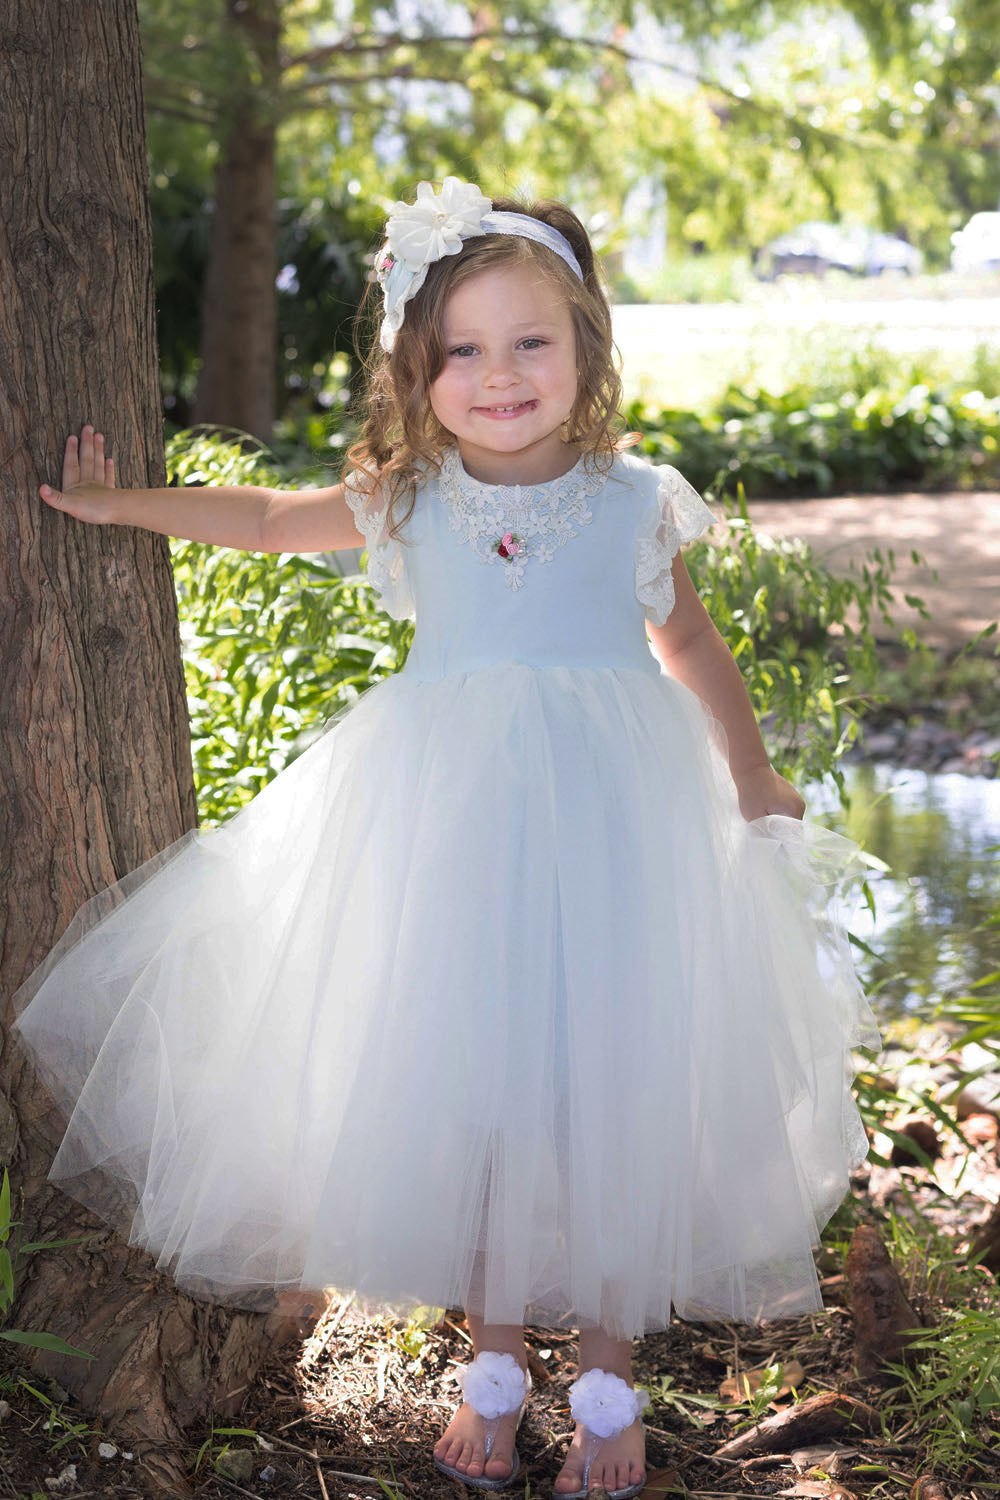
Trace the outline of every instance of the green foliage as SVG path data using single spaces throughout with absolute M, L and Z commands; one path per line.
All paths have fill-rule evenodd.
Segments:
M 664 1408 L 683 1418 L 699 1431 L 704 1429 L 703 1413 L 706 1409 L 718 1411 L 730 1405 L 716 1395 L 686 1393 L 676 1388 L 674 1376 L 667 1374 L 646 1383 L 653 1406 Z
M 904 720 L 917 725 L 933 715 L 946 727 L 962 732 L 979 729 L 994 733 L 1000 730 L 1000 701 L 996 689 L 1000 651 L 1000 626 L 994 621 L 956 651 L 943 652 L 930 649 L 887 651 L 883 655 L 880 683 L 886 702 L 870 716 L 875 722 Z
M 882 491 L 903 484 L 981 483 L 1000 479 L 1000 396 L 989 399 L 980 390 L 952 394 L 920 383 L 902 391 L 881 386 L 844 390 L 834 398 L 817 399 L 812 387 L 797 386 L 778 394 L 731 385 L 707 414 L 657 408 L 645 402 L 633 402 L 624 413 L 628 425 L 644 435 L 639 449 L 656 462 L 682 461 L 686 476 L 700 489 L 710 491 L 739 482 L 749 495 L 824 493 L 856 489 Z
M 981 1267 L 970 1266 L 951 1236 L 917 1204 L 904 1179 L 899 1185 L 904 1202 L 891 1208 L 878 1227 L 907 1299 L 927 1325 L 916 1328 L 908 1340 L 910 1355 L 905 1363 L 886 1362 L 886 1370 L 897 1382 L 884 1396 L 883 1415 L 886 1431 L 898 1436 L 904 1428 L 916 1450 L 913 1472 L 927 1469 L 972 1480 L 974 1471 L 986 1479 L 994 1472 L 991 1459 L 1000 1412 L 1000 1347 L 995 1340 L 1000 1297 L 994 1276 Z M 849 1198 L 823 1234 L 824 1247 L 839 1256 L 844 1269 L 854 1222 L 870 1222 L 870 1214 L 858 1215 L 854 1200 Z
M 192 1471 L 197 1474 L 206 1458 L 210 1459 L 216 1472 L 227 1476 L 226 1458 L 233 1450 L 228 1438 L 241 1437 L 257 1438 L 257 1430 L 230 1426 L 217 1427 L 213 1426 L 208 1435 L 198 1449 Z M 220 1443 L 219 1438 L 225 1440 Z
M 94 1439 L 95 1431 L 86 1421 L 74 1420 L 63 1415 L 62 1403 L 56 1401 L 22 1377 L 17 1383 L 17 1389 L 25 1392 L 42 1406 L 45 1412 L 44 1429 L 47 1438 L 46 1449 L 47 1456 L 54 1458 L 62 1448 L 73 1444 L 82 1457 L 88 1457 L 88 1445 Z M 56 1352 L 80 1354 L 80 1351 L 59 1348 Z M 47 1344 L 40 1347 L 50 1348 Z
M 995 1472 L 989 1455 L 995 1455 L 995 1435 L 1000 1416 L 1000 1347 L 996 1335 L 1000 1303 L 993 1288 L 989 1306 L 942 1307 L 938 1326 L 914 1330 L 907 1347 L 913 1356 L 913 1364 L 893 1363 L 887 1365 L 900 1382 L 918 1428 L 922 1461 L 928 1467 L 959 1471 L 972 1463 L 984 1477 Z M 987 1463 L 975 1463 L 976 1453 L 987 1456 Z
M 20 1221 L 13 1219 L 11 1187 L 8 1171 L 4 1168 L 0 1189 L 0 1325 L 5 1325 L 15 1300 L 17 1278 L 21 1261 L 26 1257 L 39 1251 L 82 1242 L 82 1240 L 51 1240 L 28 1243 L 21 1242 Z M 56 1335 L 43 1332 L 18 1330 L 0 1326 L 0 1339 L 13 1343 L 88 1359 L 94 1356 L 71 1345 Z
M 366 688 L 403 665 L 413 625 L 391 620 L 377 608 L 374 591 L 362 577 L 345 578 L 324 557 L 255 554 L 175 541 L 173 555 L 189 703 L 195 775 L 202 822 L 214 825 L 240 808 L 311 743 L 333 712 L 355 701 Z M 280 483 L 261 451 L 246 452 L 238 441 L 203 432 L 178 435 L 167 444 L 167 470 L 176 483 Z
M 806 784 L 830 774 L 843 792 L 842 757 L 856 738 L 858 722 L 868 702 L 877 695 L 878 671 L 874 624 L 891 616 L 893 558 L 876 552 L 859 569 L 840 579 L 829 572 L 803 541 L 758 535 L 751 527 L 741 486 L 736 499 L 723 502 L 719 540 L 696 542 L 687 552 L 689 567 L 709 611 L 737 661 L 776 765 L 795 780 Z

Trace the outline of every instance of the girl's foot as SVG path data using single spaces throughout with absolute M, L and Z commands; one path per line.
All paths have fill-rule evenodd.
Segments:
M 637 1418 L 630 1427 L 626 1428 L 614 1437 L 604 1441 L 591 1466 L 588 1482 L 590 1490 L 602 1485 L 609 1492 L 635 1485 L 643 1479 L 645 1471 L 644 1437 L 641 1420 Z M 555 1494 L 573 1494 L 582 1490 L 585 1468 L 585 1429 L 578 1423 L 566 1458 L 555 1481 Z
M 462 1401 L 442 1436 L 434 1446 L 433 1453 L 435 1458 L 473 1478 L 503 1479 L 509 1476 L 511 1472 L 518 1412 L 514 1411 L 498 1419 L 498 1425 L 489 1459 L 485 1461 L 485 1442 L 484 1419 L 467 1401 Z

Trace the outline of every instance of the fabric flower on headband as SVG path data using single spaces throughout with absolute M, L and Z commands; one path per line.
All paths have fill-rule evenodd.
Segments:
M 492 210 L 492 203 L 473 185 L 448 175 L 439 194 L 435 193 L 430 183 L 425 181 L 418 184 L 416 202 L 412 205 L 400 201 L 393 205 L 386 227 L 387 243 L 394 257 L 404 260 L 416 268 L 446 255 L 458 253 L 465 238 L 482 234 L 481 219 Z
M 518 236 L 541 243 L 561 258 L 582 282 L 584 274 L 568 239 L 545 221 L 517 212 L 493 211 L 491 201 L 476 187 L 449 175 L 438 194 L 426 180 L 418 184 L 416 203 L 395 202 L 386 224 L 386 243 L 375 258 L 374 267 L 384 298 L 385 310 L 380 332 L 380 347 L 390 353 L 403 322 L 405 303 L 423 287 L 429 263 L 459 252 L 465 239 L 495 233 Z
M 381 346 L 389 353 L 403 321 L 405 304 L 423 285 L 429 264 L 447 255 L 458 253 L 465 239 L 486 233 L 481 219 L 492 210 L 492 203 L 473 185 L 448 175 L 439 194 L 425 180 L 418 184 L 416 201 L 413 205 L 400 201 L 393 204 L 386 226 L 386 245 L 376 260 L 376 271 L 385 298 L 385 312 L 380 335 Z

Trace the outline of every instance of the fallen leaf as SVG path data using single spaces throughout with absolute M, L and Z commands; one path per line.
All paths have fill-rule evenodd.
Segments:
M 719 1364 L 725 1364 L 727 1360 L 708 1342 L 696 1346 L 693 1352 L 704 1358 Z
M 790 1455 L 791 1461 L 797 1470 L 804 1471 L 814 1468 L 822 1468 L 829 1471 L 831 1464 L 836 1461 L 859 1455 L 860 1450 L 849 1445 L 830 1443 L 796 1449 Z
M 644 1497 L 649 1496 L 664 1495 L 679 1488 L 681 1484 L 681 1477 L 679 1472 L 674 1466 L 647 1472 L 647 1477 L 642 1493 Z

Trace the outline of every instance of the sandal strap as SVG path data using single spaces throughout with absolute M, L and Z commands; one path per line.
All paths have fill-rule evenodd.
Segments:
M 512 1354 L 493 1351 L 483 1351 L 460 1371 L 458 1377 L 465 1401 L 483 1418 L 484 1426 L 485 1458 L 489 1460 L 502 1417 L 521 1411 L 531 1387 L 531 1375 L 521 1367 Z

